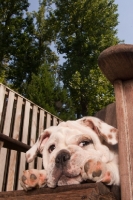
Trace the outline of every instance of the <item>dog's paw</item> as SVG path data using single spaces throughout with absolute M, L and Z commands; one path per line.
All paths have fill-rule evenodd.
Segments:
M 106 163 L 102 163 L 101 161 L 91 160 L 93 159 L 89 160 L 85 163 L 84 168 L 83 179 L 89 179 L 96 182 L 105 182 L 103 183 L 110 185 L 108 184 L 112 184 L 112 173 L 109 171 L 107 169 Z
M 20 185 L 21 185 L 23 189 L 27 191 L 32 189 L 33 188 L 41 188 L 46 186 L 46 180 L 47 182 L 46 174 L 45 170 L 29 169 L 31 170 L 25 170 L 23 173 L 22 177 L 20 179 Z

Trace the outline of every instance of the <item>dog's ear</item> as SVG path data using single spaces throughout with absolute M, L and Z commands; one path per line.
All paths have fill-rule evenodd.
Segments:
M 103 140 L 112 145 L 114 145 L 118 143 L 118 130 L 115 128 L 111 126 L 99 119 L 95 117 L 83 117 L 82 119 L 78 120 L 82 125 L 87 126 L 94 130 L 97 134 L 101 140 Z
M 26 159 L 29 164 L 30 161 L 31 163 L 40 151 L 40 154 L 43 150 L 45 144 L 49 138 L 51 134 L 51 132 L 46 129 L 47 130 L 44 130 L 43 134 L 42 132 L 38 139 L 36 143 L 26 152 Z

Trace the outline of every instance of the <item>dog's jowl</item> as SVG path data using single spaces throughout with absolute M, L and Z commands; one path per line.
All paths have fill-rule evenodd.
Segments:
M 24 171 L 20 181 L 21 185 L 25 190 L 29 190 L 36 187 L 40 188 L 46 186 L 54 188 L 54 187 L 63 185 L 78 184 L 86 180 L 91 180 L 97 182 L 103 182 L 108 185 L 114 184 L 115 185 L 119 185 L 118 155 L 117 142 L 118 144 L 118 130 L 113 127 L 94 117 L 85 117 L 75 121 L 68 121 L 60 123 L 58 126 L 52 126 L 44 131 L 40 136 L 37 141 L 29 151 L 27 151 L 26 156 L 27 162 L 32 162 L 36 156 L 38 152 L 42 154 L 44 170 L 39 170 L 33 169 Z

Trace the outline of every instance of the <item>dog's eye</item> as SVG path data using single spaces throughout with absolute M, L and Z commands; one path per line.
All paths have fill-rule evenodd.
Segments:
M 93 143 L 91 141 L 87 140 L 88 141 L 83 141 L 79 143 L 80 148 L 81 147 L 89 145 L 91 143 Z
M 55 148 L 55 145 L 54 144 L 50 146 L 48 150 L 50 154 Z

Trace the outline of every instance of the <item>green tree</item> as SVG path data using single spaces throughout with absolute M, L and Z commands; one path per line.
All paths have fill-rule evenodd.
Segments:
M 84 115 L 93 114 L 103 106 L 107 105 L 108 103 L 112 102 L 113 98 L 113 89 L 109 83 L 105 79 L 99 70 L 97 64 L 97 59 L 101 51 L 102 51 L 108 47 L 116 44 L 120 42 L 116 35 L 117 33 L 116 27 L 118 23 L 117 5 L 115 5 L 114 0 L 67 0 L 69 1 L 61 0 L 53 0 L 55 5 L 55 9 L 50 12 L 49 17 L 50 22 L 54 24 L 54 28 L 53 32 L 56 36 L 56 43 L 58 52 L 65 55 L 64 57 L 66 60 L 60 68 L 61 73 L 61 77 L 65 87 L 69 89 L 70 93 L 73 103 L 73 107 L 75 107 L 77 117 L 84 116 Z
M 24 87 L 25 83 L 30 83 L 31 79 L 32 72 L 37 73 L 39 67 L 45 62 L 49 63 L 53 69 L 57 64 L 58 58 L 55 54 L 50 48 L 51 36 L 48 31 L 47 26 L 46 13 L 46 4 L 45 0 L 41 1 L 40 0 L 38 12 L 27 13 L 27 11 L 29 4 L 27 0 L 21 1 L 12 0 L 12 1 L 5 0 L 0 2 L 0 36 L 1 34 L 0 41 L 1 46 L 0 53 L 0 61 L 1 77 L 4 72 L 6 81 L 12 86 L 12 88 L 16 90 L 22 94 L 25 94 Z
M 64 120 L 66 120 L 70 118 L 74 119 L 74 112 L 71 106 L 72 105 L 71 100 L 68 96 L 66 90 L 65 90 L 61 87 L 56 79 L 55 72 L 52 70 L 51 72 L 51 67 L 47 64 L 45 64 L 40 67 L 37 74 L 32 73 L 32 77 L 31 81 L 26 87 L 26 97 L 41 107 Z
M 14 39 L 16 36 L 16 32 L 20 31 L 24 25 L 24 21 L 23 16 L 24 12 L 26 12 L 29 5 L 28 0 L 23 0 L 18 1 L 16 0 L 12 0 L 10 1 L 6 0 L 4 1 L 0 1 L 0 48 L 0 76 L 5 72 L 3 71 L 7 70 L 7 64 L 12 58 L 12 53 L 14 50 L 12 49 L 14 45 Z

